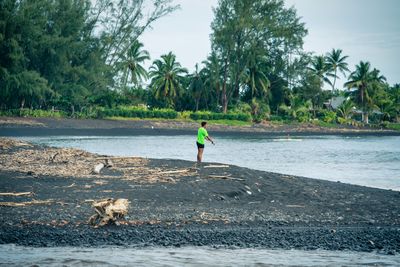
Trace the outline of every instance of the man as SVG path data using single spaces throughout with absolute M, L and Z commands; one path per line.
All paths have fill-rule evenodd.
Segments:
M 198 130 L 197 141 L 196 143 L 198 148 L 197 161 L 199 163 L 201 163 L 202 159 L 202 157 L 205 145 L 205 139 L 209 141 L 214 145 L 214 141 L 208 136 L 208 133 L 206 129 L 207 122 L 203 121 L 202 123 L 201 121 L 201 126 Z

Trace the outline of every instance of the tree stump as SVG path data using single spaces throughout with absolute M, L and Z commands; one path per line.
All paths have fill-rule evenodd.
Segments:
M 126 214 L 128 213 L 129 203 L 128 199 L 117 199 L 115 200 L 111 198 L 109 199 L 99 200 L 93 202 L 93 206 L 95 210 L 96 214 L 90 217 L 88 223 L 92 225 L 98 226 L 102 226 L 113 223 L 116 223 L 118 219 L 123 219 Z

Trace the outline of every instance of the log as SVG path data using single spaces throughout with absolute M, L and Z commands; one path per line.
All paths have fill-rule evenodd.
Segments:
M 229 165 L 206 165 L 208 166 L 204 166 L 204 168 L 229 168 Z
M 6 192 L 4 193 L 0 193 L 0 196 L 20 196 L 31 195 L 34 193 L 32 192 L 24 192 L 16 193 Z
M 102 169 L 106 166 L 102 163 L 95 165 L 93 170 L 92 173 L 95 174 L 100 174 L 101 169 Z
M 156 173 L 158 174 L 168 174 L 183 173 L 191 171 L 188 169 L 184 169 L 182 170 L 167 171 L 161 172 Z
M 111 160 L 120 159 L 143 159 L 143 157 L 133 156 L 114 156 L 116 157 L 112 156 L 113 157 L 109 156 L 111 157 L 98 157 L 95 159 L 100 160 L 109 160 L 113 159 Z
M 216 178 L 223 179 L 234 180 L 241 181 L 245 181 L 245 179 L 237 178 L 232 177 L 223 175 L 209 175 L 210 178 Z
M 0 206 L 18 207 L 21 206 L 33 205 L 50 204 L 55 202 L 52 200 L 46 200 L 42 201 L 38 200 L 31 200 L 33 201 L 25 202 L 0 202 Z

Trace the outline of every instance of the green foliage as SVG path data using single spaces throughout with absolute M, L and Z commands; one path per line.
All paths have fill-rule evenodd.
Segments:
M 176 119 L 179 113 L 174 110 L 170 109 L 154 109 L 150 110 L 145 108 L 135 107 L 121 106 L 121 107 L 110 109 L 104 109 L 98 111 L 98 117 L 102 118 L 109 117 L 115 117 L 138 118 L 142 119 L 147 118 L 155 118 L 172 119 Z
M 235 120 L 208 120 L 207 122 L 211 124 L 219 124 L 231 126 L 247 126 L 251 125 L 251 122 L 247 121 Z
M 377 126 L 385 120 L 384 127 L 391 127 L 391 122 L 400 122 L 400 85 L 389 86 L 378 70 L 372 68 L 369 62 L 361 61 L 350 75 L 345 86 L 353 90 L 347 93 L 335 91 L 338 73 L 346 74 L 349 70 L 342 49 L 332 49 L 329 53 L 319 56 L 303 51 L 303 39 L 308 32 L 293 8 L 287 8 L 283 0 L 252 1 L 248 0 L 220 0 L 214 11 L 215 17 L 212 23 L 211 52 L 201 67 L 190 74 L 177 60 L 172 51 L 155 60 L 149 70 L 144 69 L 144 62 L 151 57 L 139 41 L 140 36 L 155 20 L 179 8 L 169 0 L 134 1 L 96 0 L 91 1 L 1 0 L 0 5 L 0 109 L 2 115 L 89 118 L 117 117 L 122 118 L 153 118 L 193 120 L 206 120 L 215 122 L 244 123 L 270 121 L 278 123 L 299 122 L 308 122 L 317 117 L 321 123 L 331 124 L 335 123 L 357 125 L 360 119 L 368 124 L 368 115 Z M 351 98 L 335 111 L 324 110 L 324 106 L 334 94 Z M 332 85 L 332 91 L 322 90 L 324 83 Z
M 400 131 L 400 123 L 385 123 L 385 128 L 395 130 Z
M 354 110 L 355 106 L 355 104 L 350 100 L 345 100 L 338 108 L 338 113 L 340 117 L 340 119 L 344 119 L 341 121 L 347 121 L 351 118 L 353 110 Z
M 250 121 L 251 119 L 251 115 L 247 113 L 238 113 L 230 112 L 225 114 L 223 113 L 218 113 L 203 111 L 199 112 L 195 112 L 190 114 L 190 118 L 194 120 L 206 120 L 204 121 L 213 120 L 231 120 L 246 121 Z
M 286 8 L 283 1 L 221 0 L 214 11 L 215 17 L 211 25 L 212 29 L 212 52 L 218 60 L 222 70 L 220 78 L 221 102 L 223 112 L 226 112 L 230 102 L 239 100 L 241 88 L 245 87 L 250 101 L 254 96 L 261 97 L 267 93 L 273 83 L 277 90 L 282 91 L 285 83 L 278 82 L 283 77 L 295 77 L 297 70 L 305 67 L 287 62 L 302 49 L 303 39 L 307 32 L 303 24 L 297 16 L 294 8 Z M 274 98 L 279 101 L 282 99 Z
M 182 81 L 183 77 L 182 75 L 187 73 L 186 69 L 181 67 L 181 66 L 176 60 L 176 56 L 171 52 L 160 57 L 163 59 L 154 61 L 149 74 L 152 78 L 151 84 L 150 86 L 154 91 L 155 98 L 158 100 L 163 100 L 167 103 L 167 107 L 171 108 L 174 107 L 174 102 L 175 98 L 179 95 L 182 88 Z
M 283 104 L 279 107 L 279 114 L 283 114 L 282 115 L 298 121 L 299 122 L 305 122 L 309 121 L 311 117 L 310 110 L 310 109 L 312 105 L 311 101 L 308 101 L 304 102 L 299 96 L 295 96 L 290 98 L 290 106 Z
M 336 112 L 328 110 L 319 110 L 318 113 L 317 117 L 323 121 L 323 122 L 330 123 L 335 123 L 337 118 L 337 116 Z
M 338 117 L 337 120 L 339 124 L 350 125 L 352 124 L 352 119 L 348 118 L 347 119 L 342 117 Z
M 62 111 L 40 110 L 26 109 L 26 108 L 24 109 L 10 109 L 6 111 L 0 111 L 0 116 L 7 116 L 28 117 L 37 117 L 35 118 L 45 117 L 60 118 L 67 117 L 67 114 Z
M 321 127 L 330 128 L 337 128 L 338 126 L 338 124 L 332 122 L 328 122 L 319 120 L 316 120 L 312 122 L 314 123 L 314 124 Z

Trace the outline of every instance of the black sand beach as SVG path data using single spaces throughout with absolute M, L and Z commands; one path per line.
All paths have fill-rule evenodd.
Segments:
M 0 195 L 0 244 L 12 243 L 31 246 L 96 246 L 111 245 L 134 246 L 210 246 L 315 249 L 365 251 L 377 251 L 388 254 L 400 253 L 400 192 L 259 171 L 228 165 L 207 163 L 197 166 L 188 161 L 132 158 L 117 158 L 92 154 L 81 150 L 44 147 L 1 139 L 0 168 L 0 192 L 29 192 L 29 195 L 15 196 Z M 118 224 L 95 228 L 86 222 L 94 212 L 92 201 L 105 198 L 126 198 L 131 202 L 128 216 Z M 113 166 L 102 170 L 100 174 L 90 174 L 93 165 L 111 158 Z
M 0 117 L 0 136 L 24 136 L 75 135 L 98 136 L 115 136 L 138 135 L 183 135 L 188 134 L 192 135 L 196 133 L 199 123 L 170 120 L 122 120 L 88 119 L 24 118 L 12 117 Z M 269 123 L 263 124 L 256 124 L 245 126 L 230 126 L 218 124 L 210 124 L 208 127 L 214 136 L 236 136 L 245 134 L 249 136 L 290 135 L 304 136 L 315 135 L 355 135 L 359 136 L 372 135 L 391 135 L 400 136 L 400 131 L 371 128 L 367 127 L 339 126 L 336 128 L 330 128 L 322 127 L 311 124 L 284 124 L 280 125 Z

